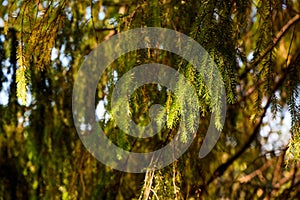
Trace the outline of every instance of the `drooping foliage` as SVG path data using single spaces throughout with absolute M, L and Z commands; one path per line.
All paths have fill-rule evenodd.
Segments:
M 57 1 L 1 0 L 0 15 L 0 59 L 1 68 L 0 73 L 0 199 L 201 199 L 261 199 L 293 199 L 300 195 L 299 185 L 300 131 L 300 85 L 300 5 L 298 1 L 266 0 L 260 1 L 238 0 L 229 1 L 213 0 L 178 0 L 128 1 L 86 0 L 77 2 L 68 0 Z M 143 139 L 133 137 L 121 130 L 111 114 L 115 111 L 110 98 L 118 80 L 128 71 L 141 64 L 158 63 L 172 67 L 185 76 L 194 87 L 198 96 L 200 117 L 198 130 L 185 130 L 179 139 L 184 142 L 191 137 L 195 137 L 191 146 L 182 157 L 162 170 L 149 170 L 144 174 L 131 174 L 111 169 L 95 159 L 82 144 L 75 130 L 72 117 L 72 89 L 78 71 L 86 56 L 102 42 L 119 33 L 140 27 L 160 27 L 172 29 L 187 35 L 202 45 L 214 61 L 222 76 L 226 88 L 227 112 L 224 126 L 215 123 L 222 131 L 219 141 L 213 150 L 203 159 L 198 158 L 198 153 L 208 128 L 211 115 L 220 111 L 215 100 L 211 98 L 208 89 L 219 80 L 205 82 L 201 74 L 214 74 L 212 69 L 203 67 L 203 72 L 198 72 L 191 64 L 177 55 L 158 49 L 141 49 L 122 55 L 108 67 L 100 78 L 95 97 L 98 121 L 108 138 L 125 150 L 136 152 L 148 152 L 156 150 L 169 143 L 180 126 L 180 119 L 185 116 L 181 104 L 187 94 L 180 81 L 176 86 L 177 96 L 166 87 L 156 84 L 147 84 L 137 89 L 128 100 L 128 111 L 134 122 L 140 125 L 146 125 L 150 123 L 149 108 L 155 104 L 162 104 L 166 109 L 167 117 L 165 126 L 155 137 Z M 163 113 L 157 116 L 158 121 L 163 121 Z M 83 124 L 83 130 L 88 129 L 88 124 Z M 126 89 L 125 83 L 121 88 Z

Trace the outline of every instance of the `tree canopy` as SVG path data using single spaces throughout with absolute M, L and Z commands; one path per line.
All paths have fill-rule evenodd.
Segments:
M 230 1 L 214 0 L 85 0 L 76 2 L 69 0 L 53 1 L 3 0 L 0 7 L 0 193 L 0 199 L 294 199 L 300 196 L 300 92 L 300 3 L 296 0 L 234 0 Z M 220 112 L 218 105 L 207 90 L 219 80 L 210 79 L 206 83 L 201 73 L 210 73 L 212 78 L 215 72 L 208 67 L 199 73 L 192 64 L 175 54 L 161 49 L 140 49 L 126 53 L 114 61 L 99 78 L 95 98 L 95 113 L 97 121 L 112 142 L 125 150 L 135 152 L 149 152 L 159 149 L 171 142 L 180 125 L 180 119 L 185 114 L 180 106 L 187 93 L 181 83 L 177 82 L 177 96 L 166 87 L 158 84 L 147 84 L 140 87 L 128 99 L 130 116 L 134 122 L 140 125 L 146 125 L 150 123 L 149 108 L 156 103 L 165 107 L 167 118 L 162 131 L 150 138 L 133 137 L 122 131 L 110 113 L 115 112 L 112 104 L 112 94 L 118 80 L 131 69 L 143 64 L 157 63 L 169 66 L 185 76 L 195 89 L 199 103 L 195 106 L 200 114 L 198 130 L 185 130 L 180 137 L 180 141 L 184 142 L 193 137 L 193 143 L 181 157 L 163 169 L 149 169 L 144 173 L 137 174 L 118 171 L 99 162 L 83 145 L 75 129 L 72 111 L 72 92 L 78 71 L 90 52 L 103 42 L 120 33 L 142 27 L 159 27 L 171 29 L 184 34 L 196 41 L 208 52 L 221 74 L 225 87 L 227 108 L 225 124 L 221 125 L 217 113 L 215 125 L 222 130 L 217 144 L 205 158 L 199 158 L 198 153 L 208 128 L 212 114 Z M 95 91 L 86 90 L 86 94 L 94 95 Z M 115 46 L 107 54 L 113 53 Z M 156 119 L 163 122 L 162 116 Z M 125 82 L 122 88 L 128 87 Z

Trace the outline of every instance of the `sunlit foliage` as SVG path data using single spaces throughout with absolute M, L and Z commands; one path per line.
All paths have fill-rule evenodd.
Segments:
M 218 0 L 164 0 L 142 1 L 110 0 L 72 1 L 68 0 L 56 1 L 5 0 L 0 2 L 0 169 L 0 199 L 269 199 L 294 199 L 300 196 L 300 161 L 300 96 L 300 5 L 298 1 L 268 0 L 261 1 L 239 0 L 228 1 Z M 207 157 L 199 160 L 198 153 L 206 133 L 212 111 L 218 112 L 218 108 L 211 105 L 211 98 L 202 77 L 191 64 L 179 57 L 168 52 L 155 49 L 136 50 L 120 57 L 107 69 L 99 81 L 95 98 L 102 115 L 97 113 L 98 120 L 108 137 L 117 145 L 129 151 L 140 152 L 149 152 L 160 148 L 169 142 L 180 125 L 180 103 L 186 92 L 178 83 L 178 97 L 161 85 L 151 84 L 140 87 L 130 98 L 130 105 L 128 109 L 133 120 L 141 125 L 149 124 L 149 107 L 154 104 L 160 104 L 166 107 L 168 115 L 166 125 L 162 131 L 153 138 L 142 139 L 132 137 L 120 130 L 110 113 L 114 108 L 110 105 L 112 92 L 117 81 L 129 70 L 141 64 L 152 63 L 161 63 L 172 67 L 184 75 L 196 89 L 200 103 L 197 107 L 201 115 L 199 130 L 189 130 L 183 133 L 180 138 L 183 142 L 189 137 L 195 137 L 193 144 L 181 158 L 164 169 L 154 171 L 150 169 L 144 174 L 132 174 L 116 171 L 100 163 L 84 148 L 74 128 L 72 116 L 72 88 L 79 68 L 86 56 L 100 43 L 121 32 L 139 27 L 161 27 L 176 30 L 189 36 L 201 44 L 210 54 L 222 75 L 225 84 L 228 108 L 224 127 L 216 123 L 222 133 L 217 145 Z M 274 120 L 267 118 L 269 114 L 273 115 Z M 214 73 L 209 69 L 205 69 L 207 73 Z M 281 143 L 275 145 L 274 139 Z M 289 114 L 291 120 L 285 120 Z M 215 84 L 213 79 L 208 84 Z M 289 126 L 288 130 L 280 127 Z M 276 129 L 272 130 L 276 121 Z M 289 142 L 283 138 L 290 138 Z

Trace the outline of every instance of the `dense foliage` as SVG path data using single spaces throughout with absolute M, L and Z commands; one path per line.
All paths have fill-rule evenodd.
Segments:
M 294 199 L 300 196 L 300 130 L 300 3 L 296 0 L 234 0 L 230 1 L 216 0 L 131 0 L 85 0 L 76 2 L 69 0 L 55 1 L 5 0 L 0 2 L 0 102 L 0 199 L 268 199 Z M 149 106 L 158 103 L 165 106 L 168 112 L 168 119 L 162 132 L 150 139 L 134 138 L 121 131 L 109 113 L 114 108 L 110 106 L 111 94 L 118 79 L 129 70 L 141 64 L 150 63 L 161 63 L 172 67 L 184 75 L 195 87 L 201 104 L 196 106 L 201 114 L 200 125 L 192 145 L 182 157 L 167 167 L 160 170 L 149 170 L 144 174 L 134 174 L 122 172 L 109 168 L 98 161 L 86 150 L 79 138 L 74 127 L 72 115 L 72 88 L 79 68 L 87 55 L 100 43 L 121 32 L 139 27 L 160 27 L 172 29 L 185 34 L 197 41 L 207 50 L 221 72 L 226 89 L 227 103 L 227 114 L 220 138 L 214 149 L 203 159 L 198 158 L 198 153 L 209 124 L 211 112 L 214 108 L 210 104 L 211 99 L 202 78 L 192 65 L 181 58 L 169 52 L 150 49 L 133 51 L 120 57 L 105 71 L 98 84 L 96 98 L 99 121 L 108 137 L 117 145 L 127 150 L 138 152 L 147 152 L 155 150 L 170 142 L 180 123 L 180 102 L 185 93 L 178 83 L 179 96 L 175 97 L 167 88 L 153 84 L 143 85 L 130 98 L 130 111 L 132 119 L 139 124 L 144 125 L 149 123 Z M 180 137 L 182 141 L 194 136 L 188 131 Z

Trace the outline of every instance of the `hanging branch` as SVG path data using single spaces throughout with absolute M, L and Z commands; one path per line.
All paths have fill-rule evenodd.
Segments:
M 236 154 L 230 158 L 224 163 L 219 166 L 214 172 L 207 182 L 206 185 L 207 186 L 214 180 L 218 177 L 222 176 L 227 169 L 232 165 L 234 161 L 238 159 L 248 148 L 255 139 L 257 136 L 260 130 L 260 128 L 263 122 L 263 119 L 265 115 L 267 110 L 271 104 L 272 102 L 272 96 L 269 96 L 267 102 L 262 111 L 255 125 L 252 133 L 245 144 L 244 144 L 240 150 L 238 150 Z M 275 93 L 283 84 L 284 82 L 288 77 L 289 70 L 292 68 L 294 63 L 291 63 L 288 67 L 288 68 L 283 71 L 283 75 L 281 77 L 275 84 L 271 92 L 271 93 Z
M 300 21 L 300 14 L 297 14 L 285 24 L 277 34 L 275 38 L 273 39 L 273 43 L 263 52 L 261 56 L 258 57 L 255 61 L 251 62 L 249 67 L 245 69 L 245 71 L 241 74 L 240 78 L 242 79 L 246 77 L 247 73 L 249 73 L 249 71 L 258 65 L 265 57 L 278 43 L 281 39 L 287 32 L 296 22 Z

